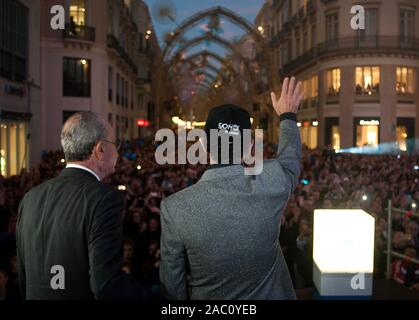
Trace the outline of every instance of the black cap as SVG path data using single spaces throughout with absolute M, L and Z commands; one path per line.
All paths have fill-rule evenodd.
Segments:
M 240 136 L 242 144 L 242 152 L 243 150 L 243 130 L 247 129 L 251 129 L 251 121 L 249 113 L 244 109 L 235 105 L 230 104 L 226 104 L 214 108 L 210 110 L 206 123 L 205 127 L 205 131 L 207 136 L 207 150 L 210 150 L 210 130 L 219 130 L 228 135 L 232 137 L 235 136 Z M 232 159 L 231 152 L 230 150 L 230 159 Z M 219 144 L 219 149 L 221 147 Z M 219 160 L 220 163 L 220 157 Z
M 205 128 L 206 133 L 209 138 L 211 128 L 212 129 L 224 130 L 228 133 L 232 135 L 242 135 L 244 129 L 251 129 L 251 122 L 249 113 L 244 109 L 234 105 L 226 104 L 214 108 L 210 110 L 206 123 Z

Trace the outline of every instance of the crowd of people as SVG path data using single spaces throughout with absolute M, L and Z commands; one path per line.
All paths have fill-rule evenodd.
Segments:
M 393 206 L 401 209 L 412 210 L 412 204 L 419 201 L 419 172 L 416 167 L 419 163 L 419 154 L 385 155 L 374 155 L 336 154 L 327 150 L 308 150 L 304 146 L 300 181 L 279 222 L 281 228 L 280 242 L 296 289 L 312 286 L 312 246 L 313 212 L 315 208 L 362 208 L 376 217 L 375 277 L 383 277 L 385 273 L 385 257 L 384 253 L 387 241 L 387 221 L 385 209 L 388 199 L 392 199 Z M 123 270 L 142 283 L 157 295 L 159 291 L 160 231 L 160 203 L 164 198 L 197 182 L 206 169 L 206 165 L 158 165 L 155 160 L 155 150 L 158 144 L 151 139 L 140 139 L 123 143 L 115 173 L 106 178 L 103 182 L 113 185 L 124 193 L 124 213 Z M 62 152 L 44 152 L 40 165 L 29 170 L 22 170 L 20 175 L 7 178 L 0 176 L 0 299 L 10 299 L 15 300 L 20 298 L 17 282 L 15 229 L 19 202 L 27 191 L 39 184 L 58 175 L 65 166 Z M 394 233 L 392 239 L 393 247 L 398 251 L 416 259 L 419 249 L 419 226 L 417 221 L 408 214 L 396 213 L 393 218 Z M 402 284 L 418 290 L 419 276 L 419 267 L 409 259 L 393 261 L 394 280 Z M 275 158 L 276 145 L 266 144 L 264 150 L 264 158 Z

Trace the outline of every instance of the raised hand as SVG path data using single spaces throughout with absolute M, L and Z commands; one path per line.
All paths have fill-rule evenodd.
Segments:
M 299 81 L 295 86 L 296 80 L 294 76 L 290 79 L 286 77 L 283 83 L 281 96 L 278 100 L 275 93 L 271 91 L 271 97 L 273 106 L 278 116 L 282 115 L 281 114 L 290 112 L 293 113 L 297 113 L 300 105 L 303 98 L 304 94 L 302 90 L 302 83 Z

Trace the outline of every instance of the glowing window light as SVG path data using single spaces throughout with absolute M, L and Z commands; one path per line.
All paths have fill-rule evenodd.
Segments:
M 181 119 L 177 116 L 173 116 L 175 117 L 172 117 L 172 121 L 173 123 L 178 125 L 181 126 L 185 126 L 186 124 L 186 122 Z

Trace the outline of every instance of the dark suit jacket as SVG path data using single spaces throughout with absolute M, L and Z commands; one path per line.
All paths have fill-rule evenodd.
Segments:
M 100 183 L 90 172 L 76 168 L 63 169 L 59 176 L 40 185 L 28 192 L 20 203 L 17 228 L 17 253 L 20 288 L 25 299 L 124 299 L 137 298 L 131 279 L 122 270 L 122 222 L 123 196 L 114 187 Z M 56 273 L 51 273 L 51 268 L 56 265 L 63 266 L 65 274 L 65 289 L 52 289 L 51 282 Z

